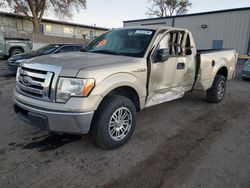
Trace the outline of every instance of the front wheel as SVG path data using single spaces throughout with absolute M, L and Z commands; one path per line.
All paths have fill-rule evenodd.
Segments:
M 129 140 L 133 133 L 135 128 L 136 120 L 136 109 L 134 104 L 128 98 L 121 96 L 117 96 L 107 96 L 101 104 L 95 113 L 92 126 L 90 131 L 91 137 L 94 143 L 98 146 L 105 149 L 115 149 L 125 144 Z
M 13 48 L 12 50 L 11 48 L 10 55 L 11 56 L 23 53 L 24 51 L 20 48 Z
M 213 83 L 212 87 L 206 91 L 207 96 L 207 100 L 212 103 L 217 103 L 221 102 L 225 94 L 226 90 L 226 78 L 224 76 L 220 75 L 216 75 L 216 76 Z

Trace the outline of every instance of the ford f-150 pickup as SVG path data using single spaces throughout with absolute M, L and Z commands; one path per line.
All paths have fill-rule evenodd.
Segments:
M 234 50 L 227 49 L 223 50 L 197 50 L 190 30 L 161 26 L 153 27 L 134 27 L 111 30 L 95 39 L 78 52 L 51 55 L 35 58 L 22 63 L 17 72 L 17 84 L 13 95 L 14 109 L 20 118 L 32 125 L 58 133 L 82 134 L 89 133 L 93 141 L 97 146 L 108 149 L 114 149 L 126 143 L 132 135 L 136 124 L 136 112 L 152 106 L 183 97 L 186 92 L 197 90 L 205 91 L 207 100 L 213 103 L 219 103 L 225 95 L 227 81 L 234 77 L 237 54 Z

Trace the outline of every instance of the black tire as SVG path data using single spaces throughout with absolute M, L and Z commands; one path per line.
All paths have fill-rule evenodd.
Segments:
M 122 96 L 112 95 L 111 96 L 107 96 L 102 102 L 95 113 L 92 124 L 90 132 L 91 138 L 95 145 L 104 149 L 115 149 L 122 146 L 123 145 L 128 142 L 134 131 L 136 123 L 136 110 L 135 106 L 132 102 L 132 101 L 127 98 Z M 117 110 L 120 109 L 124 110 L 124 115 L 127 111 L 128 115 L 125 117 L 131 117 L 130 120 L 125 120 L 129 122 L 126 129 L 122 126 L 124 125 L 123 120 L 119 124 L 121 125 L 115 125 L 119 123 L 115 123 L 113 121 L 111 125 L 111 121 L 113 120 L 114 116 L 115 113 L 119 111 Z M 123 127 L 125 130 L 128 129 L 127 131 L 124 131 L 124 136 L 125 137 L 120 140 L 114 140 L 114 137 L 113 139 L 111 133 L 115 128 L 115 132 L 118 132 L 115 127 L 117 126 L 117 129 L 119 129 L 118 126 Z M 113 124 L 115 124 L 113 129 L 109 127 L 114 125 Z M 120 129 L 119 132 L 120 134 Z
M 12 48 L 10 52 L 10 57 L 14 55 L 23 53 L 24 51 L 20 48 Z
M 218 103 L 222 101 L 224 97 L 226 90 L 226 78 L 222 75 L 216 75 L 216 76 L 213 83 L 212 87 L 206 91 L 207 99 L 209 102 L 214 103 Z
M 249 81 L 250 79 L 247 78 L 242 76 L 242 80 L 247 81 Z

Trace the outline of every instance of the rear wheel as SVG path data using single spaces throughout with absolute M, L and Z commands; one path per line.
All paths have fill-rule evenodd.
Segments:
M 24 51 L 20 48 L 12 48 L 10 52 L 10 56 L 11 56 L 23 53 Z
M 107 96 L 101 104 L 97 111 L 95 113 L 92 126 L 90 131 L 91 137 L 94 143 L 98 146 L 105 149 L 114 149 L 119 147 L 125 144 L 129 140 L 132 135 L 135 128 L 136 120 L 136 110 L 135 106 L 132 101 L 125 97 L 121 96 L 117 96 Z
M 206 91 L 207 96 L 207 100 L 212 103 L 217 103 L 221 102 L 225 94 L 226 90 L 226 78 L 222 75 L 216 75 L 216 76 L 213 83 L 212 87 Z

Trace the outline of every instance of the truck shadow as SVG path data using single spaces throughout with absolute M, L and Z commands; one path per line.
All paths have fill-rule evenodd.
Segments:
M 44 152 L 54 150 L 60 147 L 73 142 L 80 140 L 81 138 L 80 136 L 70 135 L 66 135 L 52 134 L 44 138 L 37 141 L 31 142 L 27 144 L 22 148 L 27 149 L 38 149 L 39 152 Z M 35 138 L 32 140 L 36 140 Z
M 6 80 L 16 77 L 16 73 L 2 73 L 4 74 L 0 74 L 0 77 L 4 77 Z

